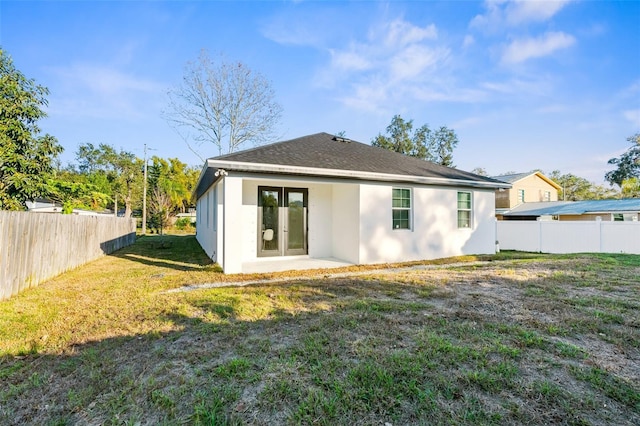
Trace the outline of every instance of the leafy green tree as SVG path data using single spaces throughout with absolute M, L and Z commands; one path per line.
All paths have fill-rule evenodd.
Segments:
M 50 192 L 49 197 L 53 200 L 62 204 L 63 208 L 63 213 L 68 214 L 72 212 L 74 208 L 94 210 L 98 210 L 107 203 L 111 199 L 108 195 L 98 191 L 96 186 L 88 183 L 76 182 L 69 180 L 53 179 L 49 181 Z
M 615 170 L 610 171 L 605 174 L 605 178 L 609 183 L 619 185 L 617 186 L 622 187 L 622 183 L 627 179 L 636 177 L 640 177 L 640 133 L 636 133 L 636 134 L 627 138 L 627 141 L 633 145 L 628 150 L 619 157 L 610 159 L 608 163 L 616 166 Z
M 559 193 L 559 199 L 567 201 L 595 200 L 600 199 L 607 199 L 614 198 L 617 194 L 616 192 L 603 186 L 594 184 L 585 179 L 569 173 L 563 175 L 560 171 L 555 170 L 548 176 L 563 188 Z
M 378 134 L 372 141 L 372 146 L 380 147 L 392 151 L 419 158 L 449 167 L 454 167 L 453 162 L 453 151 L 459 142 L 455 131 L 444 126 L 433 132 L 426 124 L 413 131 L 413 120 L 406 121 L 399 115 L 395 115 L 392 119 L 390 124 L 386 129 L 386 135 Z
M 626 179 L 621 182 L 621 196 L 624 198 L 640 198 L 640 178 L 636 177 Z
M 9 210 L 25 210 L 25 201 L 49 194 L 47 181 L 54 169 L 54 161 L 62 149 L 55 137 L 48 134 L 41 135 L 37 122 L 47 116 L 43 109 L 47 104 L 48 89 L 35 83 L 34 79 L 29 79 L 16 69 L 11 58 L 0 47 L 0 209 Z
M 124 200 L 125 208 L 125 217 L 131 217 L 134 202 L 141 200 L 143 181 L 142 171 L 144 162 L 131 153 L 123 150 L 118 151 L 113 147 L 107 144 L 101 144 L 96 147 L 89 142 L 80 146 L 76 154 L 79 170 L 88 174 L 90 183 L 94 183 L 99 191 L 106 191 L 114 199 Z M 110 188 L 105 188 L 107 182 Z
M 149 169 L 149 186 L 151 193 L 147 195 L 153 196 L 153 188 L 158 187 L 168 196 L 171 202 L 170 209 L 171 213 L 184 213 L 186 209 L 193 206 L 191 199 L 193 191 L 199 175 L 199 169 L 189 167 L 176 158 L 171 158 L 167 161 L 154 155 L 152 158 L 152 164 Z

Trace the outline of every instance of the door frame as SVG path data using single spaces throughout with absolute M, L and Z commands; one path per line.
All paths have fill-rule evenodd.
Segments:
M 304 255 L 308 255 L 308 188 L 292 187 L 278 187 L 263 185 L 265 186 L 258 186 L 257 203 L 257 243 L 256 247 L 257 251 L 257 257 L 278 257 Z M 263 250 L 263 220 L 262 191 L 273 191 L 278 193 L 278 215 L 277 232 L 274 237 L 277 238 L 277 248 L 274 250 Z M 288 249 L 288 199 L 287 195 L 291 192 L 302 192 L 303 196 L 303 247 L 299 249 Z

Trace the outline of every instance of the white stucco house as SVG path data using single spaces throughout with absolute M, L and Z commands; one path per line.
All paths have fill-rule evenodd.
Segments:
M 197 239 L 206 253 L 228 273 L 246 272 L 246 265 L 265 259 L 330 258 L 353 264 L 366 264 L 420 260 L 467 254 L 493 254 L 496 248 L 495 189 L 511 187 L 508 183 L 428 162 L 325 133 L 307 136 L 209 159 L 204 165 L 196 187 L 197 212 L 196 225 Z

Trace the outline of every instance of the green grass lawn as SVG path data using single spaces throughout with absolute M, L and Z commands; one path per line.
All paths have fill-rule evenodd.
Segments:
M 439 268 L 381 272 L 368 267 L 342 268 L 362 274 L 332 279 L 323 271 L 225 277 L 205 256 L 192 235 L 142 237 L 135 245 L 81 267 L 0 304 L 0 424 L 167 424 L 321 424 L 325 425 L 486 424 L 640 424 L 640 255 L 547 255 L 513 252 L 479 258 L 470 256 L 438 262 Z M 282 283 L 169 292 L 193 284 L 260 278 L 288 278 Z

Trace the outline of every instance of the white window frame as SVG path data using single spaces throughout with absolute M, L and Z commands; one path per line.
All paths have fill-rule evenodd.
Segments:
M 525 190 L 523 189 L 517 189 L 517 203 L 524 203 L 525 201 Z
M 392 230 L 412 230 L 413 223 L 412 216 L 413 218 L 412 210 L 413 202 L 412 197 L 413 193 L 411 188 L 401 187 L 392 187 Z M 404 218 L 400 218 L 396 219 L 395 216 L 396 212 L 402 212 L 407 211 L 407 227 L 400 227 L 395 221 L 404 221 Z M 408 198 L 403 197 L 397 198 L 393 195 L 397 191 L 408 191 Z M 402 206 L 395 206 L 397 200 L 401 202 L 407 200 L 409 205 L 408 206 L 400 205 Z
M 457 216 L 456 214 L 457 222 L 457 229 L 473 229 L 473 192 L 469 191 L 457 191 L 456 201 L 457 207 Z M 469 194 L 469 207 L 461 208 L 460 203 L 460 194 Z M 468 226 L 461 226 L 461 220 L 460 213 L 464 212 L 468 213 Z

